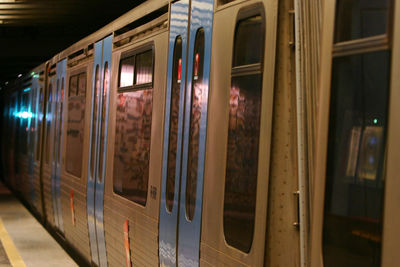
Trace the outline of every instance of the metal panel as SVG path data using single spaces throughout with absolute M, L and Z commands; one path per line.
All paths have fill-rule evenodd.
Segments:
M 199 258 L 202 211 L 204 167 L 207 123 L 208 95 L 210 72 L 211 48 L 212 35 L 213 15 L 214 0 L 194 0 L 191 4 L 190 26 L 189 47 L 187 77 L 185 114 L 182 171 L 181 184 L 184 185 L 180 193 L 180 208 L 179 229 L 178 252 L 178 262 L 179 266 L 199 266 Z M 194 49 L 195 39 L 197 32 L 200 28 L 204 28 L 204 61 L 202 93 L 200 129 L 197 176 L 196 199 L 193 221 L 189 221 L 185 215 L 186 213 L 186 193 L 189 141 L 190 121 L 192 94 L 192 85 Z
M 163 154 L 162 184 L 160 214 L 159 243 L 160 266 L 176 266 L 177 229 L 178 215 L 178 205 L 180 182 L 180 174 L 182 143 L 183 114 L 185 89 L 187 39 L 189 8 L 189 0 L 182 0 L 171 5 L 170 34 L 169 39 L 168 62 L 167 90 L 166 95 L 166 105 L 165 120 Z M 171 212 L 167 211 L 166 200 L 167 174 L 168 164 L 169 136 L 172 89 L 173 62 L 175 43 L 176 39 L 180 35 L 182 39 L 182 67 L 179 104 L 179 120 L 178 124 L 176 160 L 174 198 L 173 207 Z

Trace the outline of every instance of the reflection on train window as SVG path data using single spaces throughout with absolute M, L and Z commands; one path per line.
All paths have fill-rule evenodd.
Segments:
M 60 107 L 59 116 L 58 135 L 57 140 L 58 140 L 57 144 L 58 148 L 58 159 L 57 157 L 59 164 L 61 161 L 62 154 L 61 156 L 62 150 L 61 152 L 62 134 L 63 119 L 63 115 L 64 91 L 64 77 L 62 77 L 61 84 L 61 89 L 59 99 L 59 103 Z
M 326 175 L 325 207 L 323 233 L 324 266 L 328 267 L 333 266 L 380 266 L 383 216 L 385 137 L 386 133 L 389 83 L 390 55 L 389 51 L 380 51 L 364 54 L 360 54 L 335 58 L 332 67 L 332 83 L 327 170 Z
M 94 174 L 95 176 L 95 167 L 96 147 L 96 143 L 97 119 L 98 107 L 100 84 L 100 74 L 99 65 L 96 65 L 95 78 L 95 84 L 94 93 L 92 97 L 92 104 L 93 108 L 92 117 L 92 123 L 91 132 L 92 130 L 91 139 L 91 144 L 90 169 L 90 178 L 91 180 L 95 179 Z
M 120 74 L 119 87 L 125 87 L 132 86 L 133 84 L 134 78 L 133 80 L 134 74 L 134 56 L 126 58 L 125 58 L 121 60 L 120 67 Z
M 250 252 L 254 232 L 257 183 L 260 128 L 262 81 L 262 64 L 264 45 L 264 21 L 264 16 L 258 15 L 239 21 L 236 27 L 232 67 L 232 73 L 229 105 L 230 109 L 229 116 L 228 136 L 226 170 L 223 221 L 225 239 L 228 244 L 246 253 Z
M 391 0 L 338 0 L 336 10 L 335 42 L 341 42 L 383 34 L 387 33 L 387 26 Z
M 83 148 L 84 130 L 85 119 L 86 97 L 85 98 L 86 90 L 86 72 L 71 76 L 71 80 L 77 81 L 73 83 L 70 82 L 70 88 L 68 102 L 68 113 L 67 128 L 66 161 L 66 171 L 71 174 L 77 177 L 81 177 L 82 167 Z M 76 91 L 77 95 L 71 93 L 71 87 L 75 86 L 78 85 L 78 86 Z
M 20 142 L 20 153 L 25 154 L 27 154 L 27 150 L 28 142 L 27 143 L 28 137 L 28 118 L 22 118 L 21 121 L 20 131 L 21 135 Z M 22 105 L 21 109 L 23 112 L 27 112 L 29 108 L 29 103 L 28 105 L 29 99 L 29 95 L 30 94 L 26 93 L 22 95 Z
M 201 114 L 203 105 L 207 100 L 203 99 L 204 95 L 203 77 L 204 49 L 204 43 L 205 39 L 204 34 L 204 29 L 200 28 L 197 32 L 194 46 L 193 61 L 192 89 L 191 94 L 191 105 L 190 120 L 189 141 L 188 156 L 187 171 L 186 194 L 186 201 L 185 205 L 186 209 L 186 216 L 189 221 L 193 219 L 196 203 L 197 178 L 199 153 L 200 131 Z
M 105 140 L 106 128 L 106 119 L 107 113 L 106 115 L 107 107 L 107 99 L 109 87 L 109 71 L 108 62 L 106 62 L 104 67 L 103 84 L 103 88 L 101 98 L 102 96 L 101 104 L 101 108 L 100 135 L 100 141 L 99 162 L 99 173 L 98 177 L 100 182 L 102 181 L 103 177 L 104 159 L 105 161 L 104 154 L 106 144 Z
M 135 84 L 137 85 L 150 83 L 152 82 L 153 62 L 152 49 L 147 51 L 136 55 L 136 60 L 135 65 L 136 63 L 135 74 Z
M 175 193 L 175 183 L 176 163 L 178 136 L 178 127 L 180 102 L 180 98 L 182 58 L 182 39 L 180 35 L 176 38 L 173 57 L 172 81 L 171 88 L 171 98 L 170 119 L 168 156 L 166 190 L 166 205 L 169 212 L 172 212 L 173 204 Z
M 132 201 L 144 206 L 146 205 L 149 173 L 150 150 L 151 140 L 152 106 L 153 108 L 153 89 L 147 89 L 121 93 L 117 96 L 116 125 L 115 140 L 113 186 L 114 192 Z
M 50 132 L 51 114 L 52 96 L 52 83 L 49 83 L 49 90 L 47 102 L 46 107 L 46 135 L 45 154 L 46 158 L 45 159 L 46 164 L 50 163 L 49 162 L 50 152 Z
M 40 157 L 40 149 L 41 145 L 40 145 L 42 125 L 43 115 L 42 116 L 43 104 L 43 88 L 40 88 L 39 93 L 38 105 L 37 116 L 38 116 L 37 123 L 36 143 L 36 151 L 35 156 L 37 161 L 39 161 Z
M 234 52 L 233 59 L 233 67 L 259 63 L 263 60 L 261 59 L 263 50 L 263 32 L 264 34 L 263 25 L 263 18 L 259 15 L 240 21 L 236 27 Z
M 73 75 L 75 76 L 71 76 L 70 79 L 69 87 L 69 91 L 68 95 L 69 97 L 77 95 L 78 79 L 78 75 Z

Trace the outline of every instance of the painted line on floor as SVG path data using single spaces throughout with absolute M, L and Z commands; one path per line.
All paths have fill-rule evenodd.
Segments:
M 18 251 L 8 233 L 4 226 L 2 221 L 0 217 L 0 240 L 2 243 L 7 255 L 10 262 L 13 267 L 26 267 L 26 266 Z

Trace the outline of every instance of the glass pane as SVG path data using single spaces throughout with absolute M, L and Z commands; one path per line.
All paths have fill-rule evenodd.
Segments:
M 101 105 L 102 105 L 101 118 L 102 118 L 100 122 L 101 126 L 100 138 L 100 142 L 99 163 L 99 174 L 98 176 L 99 182 L 102 182 L 103 177 L 104 159 L 104 153 L 106 144 L 105 140 L 106 122 L 106 116 L 107 116 L 106 112 L 107 98 L 109 86 L 109 73 L 108 62 L 106 62 L 104 68 L 104 78 L 102 94 L 102 98 Z
M 140 90 L 133 92 L 120 93 L 117 99 L 116 124 L 114 162 L 114 175 L 113 183 L 114 192 L 145 207 L 147 197 L 151 138 L 151 130 L 153 98 L 153 89 L 146 90 Z
M 245 252 L 249 252 L 252 244 L 254 229 L 257 181 L 258 159 L 260 126 L 262 77 L 261 74 L 256 74 L 236 77 L 233 77 L 230 92 L 230 104 L 228 138 L 225 187 L 224 208 L 224 230 L 225 238 L 228 244 Z
M 50 133 L 51 115 L 52 96 L 52 85 L 53 84 L 49 83 L 49 92 L 46 107 L 47 111 L 46 112 L 46 147 L 45 145 L 46 164 L 50 163 L 49 162 L 50 146 Z
M 85 95 L 86 87 L 86 73 L 81 73 L 83 74 L 79 74 L 79 78 L 78 83 L 79 92 L 78 96 L 69 97 L 68 102 L 68 114 L 67 129 L 66 162 L 66 171 L 73 175 L 77 177 L 81 177 L 82 167 L 83 145 L 84 133 L 85 113 L 86 99 Z
M 28 117 L 21 117 L 21 135 L 20 139 L 19 139 L 21 143 L 20 152 L 23 154 L 27 154 L 28 138 L 28 130 L 29 132 L 28 125 Z M 22 104 L 21 111 L 19 112 L 28 113 L 29 109 L 29 94 L 27 93 L 22 95 Z
M 244 20 L 239 21 L 236 27 L 235 40 L 233 62 L 233 67 L 251 64 L 259 63 L 262 61 L 262 57 L 264 45 L 263 43 L 264 37 L 263 20 L 261 16 L 253 16 L 255 17 L 248 18 Z
M 336 19 L 335 42 L 339 42 L 357 39 L 387 33 L 388 15 L 391 0 L 337 0 Z
M 134 57 L 130 57 L 128 58 L 122 59 L 120 65 L 120 76 L 119 87 L 124 87 L 131 86 L 133 85 L 134 65 Z
M 204 52 L 204 29 L 200 28 L 197 32 L 194 47 L 192 89 L 191 96 L 191 105 L 189 139 L 189 145 L 187 169 L 186 199 L 186 217 L 191 221 L 194 215 L 195 209 L 197 182 L 198 160 L 200 136 L 200 126 L 202 106 L 206 99 L 202 99 L 203 95 L 203 74 Z
M 97 112 L 98 103 L 99 99 L 98 98 L 100 88 L 99 65 L 96 66 L 95 77 L 95 83 L 94 94 L 92 97 L 93 112 L 92 115 L 92 128 L 91 145 L 91 149 L 90 168 L 91 172 L 90 173 L 90 179 L 94 179 L 95 164 L 96 141 L 97 123 L 97 116 L 98 110 Z
M 62 157 L 61 153 L 62 133 L 63 114 L 63 107 L 64 89 L 64 76 L 61 81 L 61 88 L 59 102 L 60 100 L 59 107 L 60 105 L 59 116 L 59 120 L 57 141 L 58 147 L 58 159 L 57 159 L 60 164 L 61 160 L 61 156 Z
M 36 140 L 36 160 L 39 161 L 40 157 L 40 152 L 41 142 L 40 144 L 41 136 L 42 124 L 43 116 L 42 112 L 43 108 L 43 88 L 40 88 L 39 99 L 39 103 L 37 115 L 38 117 L 37 121 L 38 121 Z
M 78 82 L 78 75 L 73 75 L 75 76 L 71 76 L 70 81 L 69 88 L 69 92 L 68 96 L 70 97 L 71 96 L 75 96 L 77 94 Z
M 151 83 L 152 81 L 153 65 L 153 60 L 152 50 L 147 51 L 136 55 L 136 71 L 135 76 L 136 74 L 135 80 L 137 85 L 142 84 Z
M 172 211 L 175 192 L 175 183 L 176 163 L 178 136 L 179 107 L 180 97 L 181 76 L 182 58 L 182 38 L 178 36 L 175 43 L 173 59 L 172 81 L 171 90 L 171 98 L 170 121 L 169 135 L 168 152 L 168 156 L 166 190 L 166 203 L 168 211 L 171 212 Z
M 86 72 L 79 74 L 78 84 L 78 88 L 77 95 L 82 96 L 86 96 Z
M 385 140 L 387 119 L 390 63 L 390 54 L 387 50 L 371 53 L 342 57 L 333 59 L 330 122 L 326 182 L 324 222 L 323 231 L 323 243 L 324 263 L 326 267 L 335 266 L 351 266 L 357 267 L 380 266 L 382 230 L 384 186 L 384 172 Z

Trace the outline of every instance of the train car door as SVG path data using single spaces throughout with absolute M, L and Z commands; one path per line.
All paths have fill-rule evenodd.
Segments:
M 110 78 L 110 71 L 112 51 L 112 36 L 110 36 L 95 43 L 95 52 L 92 88 L 91 128 L 90 133 L 90 143 L 88 173 L 87 196 L 87 204 L 88 222 L 92 262 L 98 266 L 107 266 L 107 261 L 104 228 L 104 184 L 106 161 L 107 135 L 109 102 Z
M 164 140 L 160 218 L 160 232 L 159 249 L 161 266 L 198 266 L 200 241 L 203 183 L 209 84 L 213 14 L 214 0 L 181 0 L 171 5 L 171 23 L 170 27 L 167 95 Z
M 52 120 L 53 130 L 53 137 L 51 173 L 52 200 L 55 224 L 58 229 L 63 233 L 64 231 L 62 215 L 61 199 L 60 184 L 61 168 L 62 158 L 62 148 L 61 144 L 62 138 L 63 112 L 63 101 L 65 84 L 66 68 L 66 59 L 65 59 L 57 63 L 56 76 L 56 86 L 53 86 L 53 109 L 54 111 Z

